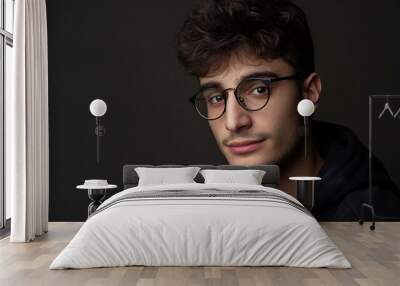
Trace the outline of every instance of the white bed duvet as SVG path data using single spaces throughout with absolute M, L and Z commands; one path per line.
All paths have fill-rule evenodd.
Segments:
M 350 264 L 312 215 L 293 197 L 277 189 L 253 185 L 223 184 L 182 184 L 134 187 L 121 192 L 104 201 L 96 212 L 90 216 L 70 242 L 50 265 L 50 269 L 106 267 L 136 265 L 155 266 L 246 266 L 278 266 L 351 268 Z

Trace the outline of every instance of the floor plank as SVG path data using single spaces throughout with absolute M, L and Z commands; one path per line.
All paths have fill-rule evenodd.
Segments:
M 0 239 L 0 285 L 4 286 L 11 285 L 53 285 L 62 286 L 83 285 L 87 286 L 96 285 L 177 286 L 183 285 L 206 286 L 226 285 L 231 286 L 298 285 L 312 286 L 317 285 L 367 285 L 385 286 L 400 285 L 397 281 L 400 270 L 400 222 L 377 222 L 375 231 L 370 231 L 368 223 L 361 226 L 356 222 L 325 222 L 321 224 L 330 237 L 343 252 L 352 264 L 353 269 L 315 269 L 288 267 L 145 267 L 141 266 L 74 270 L 48 270 L 50 263 L 67 244 L 79 229 L 83 223 L 79 222 L 50 222 L 49 227 L 49 232 L 30 243 L 9 243 L 9 238 Z

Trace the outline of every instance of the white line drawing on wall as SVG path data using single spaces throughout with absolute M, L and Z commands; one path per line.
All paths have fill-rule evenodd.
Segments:
M 387 95 L 386 97 L 386 102 L 383 109 L 380 114 L 379 113 L 378 119 L 382 119 L 381 118 L 384 114 L 386 111 L 390 113 L 390 114 L 395 120 L 397 117 L 400 113 L 400 107 L 394 114 L 389 104 L 388 97 Z

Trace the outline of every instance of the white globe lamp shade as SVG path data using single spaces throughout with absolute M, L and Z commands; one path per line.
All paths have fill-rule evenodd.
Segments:
M 104 115 L 105 114 L 107 110 L 107 106 L 105 102 L 103 100 L 99 99 L 96 99 L 92 101 L 90 105 L 90 111 L 92 115 L 96 117 L 100 117 Z
M 297 108 L 298 113 L 302 116 L 305 117 L 311 116 L 314 112 L 315 109 L 314 104 L 311 100 L 307 99 L 303 99 L 298 103 Z

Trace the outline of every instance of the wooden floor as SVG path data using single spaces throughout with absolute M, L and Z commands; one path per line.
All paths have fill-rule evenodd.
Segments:
M 375 231 L 369 231 L 369 223 L 360 226 L 357 222 L 320 223 L 353 265 L 353 269 L 315 269 L 283 267 L 130 267 L 104 268 L 77 270 L 48 270 L 49 264 L 79 229 L 82 223 L 55 222 L 49 224 L 49 232 L 45 235 L 31 243 L 9 243 L 9 238 L 0 240 L 0 286 L 16 285 L 48 285 L 57 286 L 66 285 L 70 286 L 81 285 L 135 285 L 139 286 L 165 285 L 169 286 L 190 285 L 225 285 L 229 286 L 240 285 L 258 286 L 265 285 L 381 285 L 387 286 L 394 285 L 400 285 L 400 222 L 377 222 Z

